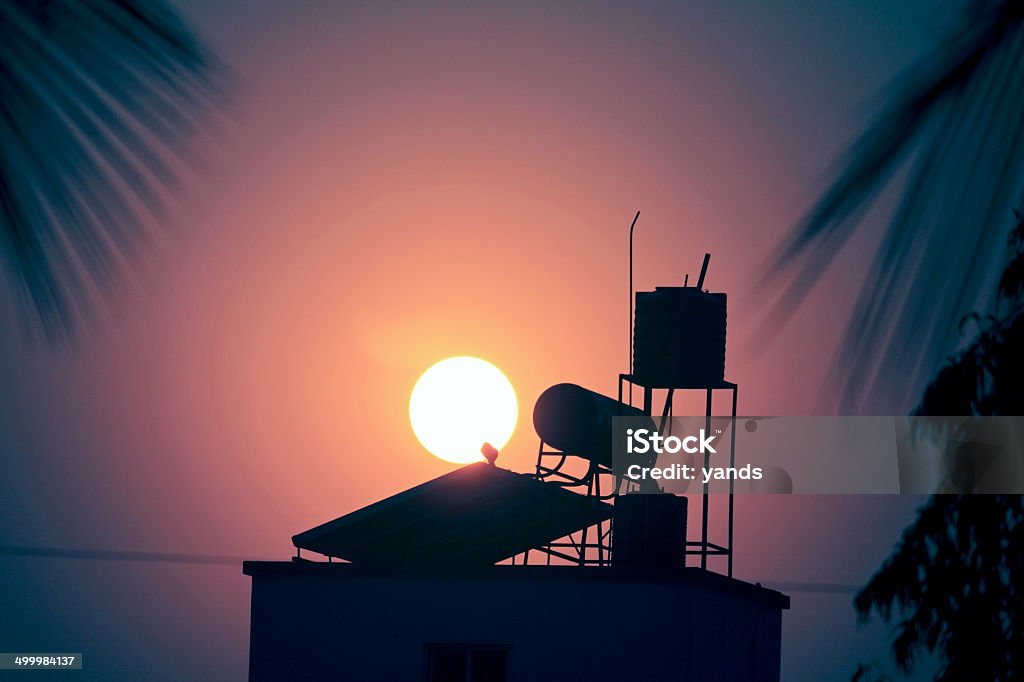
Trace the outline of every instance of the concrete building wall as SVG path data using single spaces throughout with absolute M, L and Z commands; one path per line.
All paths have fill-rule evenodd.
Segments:
M 788 607 L 788 598 L 771 591 L 690 569 L 662 579 L 624 577 L 601 568 L 494 566 L 492 570 L 456 575 L 381 574 L 342 564 L 246 564 L 246 573 L 253 576 L 250 680 L 331 680 L 419 682 L 425 680 L 426 644 L 500 645 L 509 647 L 509 681 L 514 682 L 554 681 L 563 682 L 634 682 L 689 681 L 778 682 L 780 673 L 781 610 Z

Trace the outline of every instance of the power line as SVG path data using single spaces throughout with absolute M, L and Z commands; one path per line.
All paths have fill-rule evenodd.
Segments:
M 118 561 L 175 564 L 219 565 L 240 567 L 242 562 L 250 559 L 246 557 L 223 555 L 109 550 L 81 549 L 0 545 L 0 556 L 8 556 Z
M 0 556 L 48 558 L 134 562 L 188 565 L 210 565 L 240 567 L 243 561 L 252 560 L 252 557 L 202 554 L 85 549 L 0 545 Z M 786 592 L 816 593 L 821 594 L 852 595 L 859 591 L 860 586 L 851 584 L 783 581 L 761 581 L 763 586 Z
M 860 591 L 861 586 L 852 584 L 832 583 L 767 581 L 762 583 L 764 586 L 784 592 L 821 593 L 819 594 L 853 595 Z

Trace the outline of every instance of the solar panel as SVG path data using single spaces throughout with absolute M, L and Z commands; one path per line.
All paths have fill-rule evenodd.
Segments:
M 481 462 L 469 465 L 294 536 L 293 544 L 298 548 L 366 565 L 469 566 L 490 565 L 610 518 L 614 509 L 609 504 L 568 491 L 556 485 Z

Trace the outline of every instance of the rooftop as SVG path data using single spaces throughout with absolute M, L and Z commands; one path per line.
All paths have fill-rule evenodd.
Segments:
M 607 582 L 662 584 L 685 584 L 735 595 L 780 609 L 789 609 L 791 598 L 777 591 L 694 567 L 655 571 L 649 570 L 631 570 L 618 567 L 584 567 L 568 565 L 497 565 L 450 568 L 427 568 L 396 565 L 390 566 L 370 566 L 340 562 L 309 561 L 300 559 L 288 561 L 246 561 L 243 565 L 243 573 L 250 576 L 310 577 L 341 580 L 362 577 L 399 580 L 421 578 L 469 580 Z

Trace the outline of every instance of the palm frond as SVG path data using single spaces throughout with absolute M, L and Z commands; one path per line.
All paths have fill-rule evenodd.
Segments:
M 1006 258 L 1003 236 L 1024 188 L 1024 64 L 1024 3 L 1014 0 L 976 4 L 962 29 L 899 81 L 890 102 L 848 151 L 837 178 L 770 260 L 758 286 L 783 284 L 769 319 L 769 331 L 779 330 L 792 314 L 858 226 L 861 217 L 900 169 L 910 166 L 901 200 L 870 267 L 833 369 L 846 409 L 906 409 L 943 358 L 959 346 L 957 327 L 965 313 L 994 303 L 995 273 Z
M 194 137 L 223 93 L 222 69 L 175 13 L 157 0 L 12 0 L 0 4 L 0 257 L 27 330 L 55 344 L 71 339 L 98 300 L 107 294 L 146 237 L 146 227 L 160 217 L 192 158 Z

